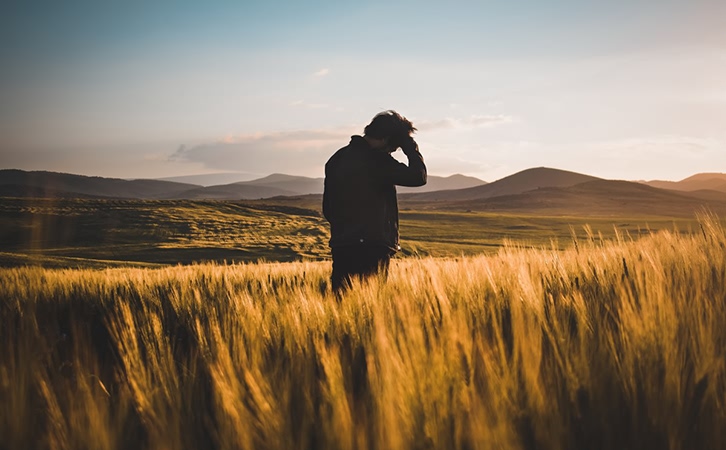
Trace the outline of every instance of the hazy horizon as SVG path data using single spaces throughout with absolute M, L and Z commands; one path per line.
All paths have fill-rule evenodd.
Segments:
M 443 177 L 458 173 L 490 182 L 529 168 L 545 166 L 610 179 L 679 181 L 697 173 L 726 171 L 726 40 L 720 18 L 726 16 L 726 3 L 706 0 L 620 2 L 605 3 L 560 1 L 543 4 L 532 1 L 506 5 L 494 2 L 368 2 L 356 4 L 336 2 L 179 5 L 175 2 L 106 5 L 74 1 L 41 6 L 25 3 L 6 6 L 0 21 L 0 60 L 5 68 L 0 74 L 0 168 L 51 171 L 117 178 L 164 178 L 224 172 L 242 172 L 253 178 L 275 173 L 321 178 L 325 161 L 382 110 L 395 109 L 412 120 L 430 173 Z
M 227 184 L 249 182 L 263 179 L 275 175 L 281 175 L 314 179 L 324 179 L 324 175 L 318 176 L 309 176 L 292 173 L 275 172 L 262 174 L 224 172 L 215 172 L 163 177 L 133 177 L 113 176 L 105 177 L 95 174 L 84 174 L 72 172 L 62 172 L 42 169 L 32 170 L 13 168 L 0 168 L 0 170 L 23 170 L 29 172 L 48 172 L 91 177 L 112 178 L 130 181 L 137 180 L 151 180 L 170 181 L 193 184 L 205 187 Z M 535 169 L 553 169 L 593 176 L 589 173 L 577 172 L 551 167 L 541 166 L 522 169 L 495 179 L 485 180 L 478 177 L 459 173 L 444 175 L 429 173 L 429 177 L 433 176 L 444 179 L 459 176 L 477 179 L 482 182 L 488 184 L 519 173 Z M 599 177 L 608 180 L 616 181 L 651 182 L 663 181 L 676 183 L 697 175 L 707 175 L 711 174 L 725 176 L 726 172 L 718 172 L 710 171 L 694 173 L 680 179 L 651 179 L 637 178 L 627 179 L 620 177 L 609 178 Z M 201 181 L 194 181 L 195 177 Z

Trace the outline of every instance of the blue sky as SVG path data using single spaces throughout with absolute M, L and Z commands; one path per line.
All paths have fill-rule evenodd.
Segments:
M 529 167 L 548 166 L 614 179 L 682 179 L 697 172 L 726 172 L 726 1 L 626 1 L 603 2 L 574 1 L 446 2 L 19 2 L 5 5 L 0 25 L 0 167 L 131 178 L 160 177 L 220 172 L 240 172 L 243 179 L 275 172 L 321 177 L 326 159 L 382 109 L 396 109 L 414 122 L 420 147 L 432 174 L 463 173 L 491 181 Z

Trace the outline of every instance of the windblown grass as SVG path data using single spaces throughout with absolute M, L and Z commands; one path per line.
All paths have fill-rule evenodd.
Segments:
M 703 217 L 700 234 L 659 233 L 633 241 L 622 235 L 612 242 L 593 238 L 566 251 L 506 247 L 495 256 L 396 260 L 387 281 L 358 284 L 337 300 L 328 287 L 329 263 L 206 265 L 156 269 L 52 270 L 36 268 L 4 269 L 0 273 L 0 449 L 151 449 L 500 448 L 517 449 L 726 448 L 726 236 L 717 218 Z

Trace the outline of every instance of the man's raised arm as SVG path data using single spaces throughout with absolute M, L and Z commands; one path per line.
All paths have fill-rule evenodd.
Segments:
M 396 185 L 412 187 L 416 187 L 425 185 L 427 181 L 427 170 L 422 156 L 418 149 L 418 146 L 414 139 L 409 137 L 402 143 L 401 148 L 408 160 L 408 166 L 392 158 L 383 170 L 383 174 L 386 179 Z

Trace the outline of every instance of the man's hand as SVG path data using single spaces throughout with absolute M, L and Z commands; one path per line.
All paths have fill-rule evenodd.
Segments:
M 417 152 L 418 150 L 418 146 L 413 137 L 407 136 L 409 137 L 404 138 L 401 143 L 400 146 L 401 150 L 406 154 L 413 152 Z

